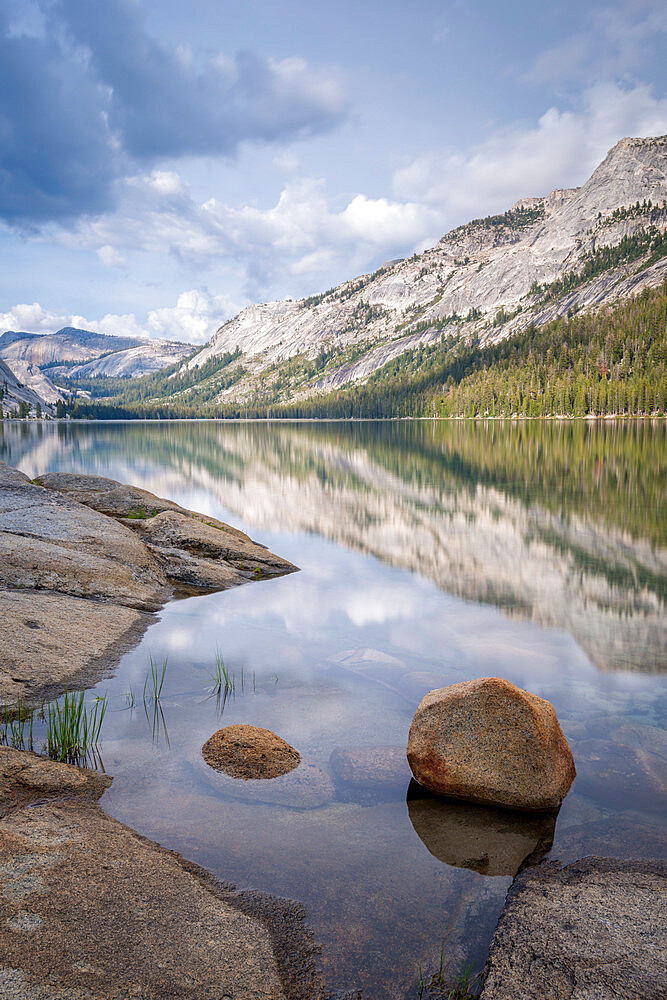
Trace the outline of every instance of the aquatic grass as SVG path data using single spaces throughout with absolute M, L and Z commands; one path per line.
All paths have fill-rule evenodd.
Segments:
M 224 689 L 225 694 L 235 693 L 235 674 L 227 668 L 220 650 L 216 647 L 215 660 L 215 666 L 213 672 L 209 674 L 212 681 L 210 693 L 215 694 L 221 694 Z
M 428 980 L 424 979 L 421 962 L 418 968 L 417 993 L 418 1000 L 477 1000 L 482 985 L 481 981 L 482 977 L 480 973 L 475 973 L 471 965 L 466 962 L 459 973 L 451 981 L 446 975 L 446 967 L 444 959 L 444 946 L 441 950 L 438 970 L 432 974 Z
M 167 748 L 170 748 L 170 741 L 165 718 L 163 710 L 159 700 L 153 701 L 152 720 L 149 716 L 148 707 L 144 701 L 144 710 L 147 722 L 152 725 L 152 744 L 159 747 L 161 734 L 163 734 Z
M 216 648 L 214 671 L 209 673 L 212 683 L 208 690 L 208 698 L 215 696 L 218 714 L 221 716 L 229 699 L 235 698 L 237 693 L 244 693 L 247 679 L 245 670 L 242 665 L 238 674 L 227 667 L 220 651 Z M 256 694 L 256 673 L 252 671 L 252 689 Z
M 101 730 L 107 707 L 107 698 L 98 696 L 89 710 L 85 706 L 85 691 L 77 693 L 66 692 L 61 699 L 47 703 L 44 712 L 46 728 L 46 750 L 49 757 L 53 760 L 73 764 L 85 763 L 90 754 L 95 757 L 95 749 L 99 742 Z
M 224 693 L 227 697 L 236 695 L 237 691 L 244 692 L 246 679 L 245 671 L 242 665 L 238 677 L 235 671 L 231 670 L 225 665 L 223 656 L 216 648 L 214 671 L 209 673 L 212 683 L 208 693 L 218 695 Z M 253 691 L 256 691 L 256 681 L 254 670 L 252 675 Z
M 144 706 L 148 701 L 159 702 L 166 674 L 168 659 L 166 656 L 161 668 L 151 654 L 150 657 L 150 668 L 144 682 L 143 693 L 143 698 Z
M 16 749 L 33 749 L 33 722 L 34 710 L 26 708 L 19 697 L 16 710 L 12 710 L 5 704 L 2 709 L 0 727 L 0 745 L 6 745 Z

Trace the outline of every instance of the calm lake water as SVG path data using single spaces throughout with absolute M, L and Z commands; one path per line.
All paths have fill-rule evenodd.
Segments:
M 240 887 L 256 889 L 301 902 L 315 939 L 328 989 L 342 997 L 359 988 L 365 1000 L 415 997 L 420 963 L 426 974 L 444 959 L 454 971 L 466 960 L 479 969 L 517 864 L 534 851 L 565 861 L 588 855 L 664 857 L 665 778 L 667 530 L 665 512 L 667 445 L 665 423 L 263 423 L 194 422 L 43 424 L 7 421 L 0 425 L 0 457 L 32 476 L 57 469 L 110 476 L 228 521 L 301 567 L 295 575 L 168 604 L 142 641 L 95 690 L 111 700 L 103 731 L 102 762 L 115 781 L 102 802 L 108 813 Z M 410 721 L 422 696 L 433 687 L 498 674 L 553 702 L 575 756 L 578 776 L 555 822 L 429 800 L 410 788 L 408 766 L 399 758 L 393 782 L 350 786 L 330 763 L 336 748 L 405 747 Z M 250 789 L 207 768 L 200 747 L 219 726 L 241 722 L 270 728 L 297 747 L 310 776 L 285 804 L 272 781 Z M 150 655 L 168 666 L 160 713 L 144 712 L 140 699 Z M 224 705 L 207 695 L 217 648 L 236 677 L 236 693 Z

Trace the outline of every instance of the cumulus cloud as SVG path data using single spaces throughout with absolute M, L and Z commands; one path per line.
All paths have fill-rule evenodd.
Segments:
M 214 198 L 199 203 L 176 172 L 158 170 L 137 174 L 125 181 L 116 212 L 84 219 L 57 237 L 67 247 L 132 249 L 154 254 L 168 251 L 180 261 L 193 266 L 231 263 L 245 283 L 245 296 L 252 299 L 305 294 L 321 286 L 367 270 L 390 257 L 406 255 L 433 243 L 451 227 L 479 215 L 504 210 L 521 196 L 546 194 L 554 188 L 581 184 L 618 139 L 625 135 L 649 135 L 667 132 L 667 99 L 656 98 L 649 87 L 606 84 L 587 89 L 575 111 L 551 107 L 534 124 L 519 124 L 496 132 L 485 142 L 464 152 L 438 150 L 420 157 L 394 175 L 394 198 L 372 198 L 360 193 L 335 206 L 323 180 L 303 177 L 287 179 L 276 203 L 265 208 L 254 205 L 232 206 Z
M 184 291 L 178 296 L 175 306 L 149 311 L 145 322 L 140 322 L 134 314 L 107 314 L 99 320 L 92 320 L 77 314 L 60 314 L 45 308 L 37 302 L 30 304 L 18 304 L 8 311 L 0 314 L 0 331 L 11 330 L 44 334 L 56 332 L 64 327 L 72 327 L 104 334 L 142 339 L 155 338 L 194 343 L 205 342 L 226 319 L 238 312 L 241 304 L 233 302 L 224 296 L 213 295 L 205 289 Z
M 344 116 L 346 104 L 341 82 L 333 71 L 310 68 L 302 59 L 269 60 L 247 52 L 200 62 L 182 49 L 169 50 L 147 34 L 139 4 L 132 0 L 35 0 L 42 21 L 30 31 L 4 10 L 0 15 L 0 216 L 9 222 L 35 223 L 101 212 L 115 204 L 117 181 L 137 172 L 137 163 L 152 164 L 184 156 L 233 155 L 242 143 L 293 138 L 329 129 Z
M 439 214 L 427 205 L 356 195 L 338 210 L 332 207 L 323 180 L 304 178 L 288 181 L 275 204 L 267 208 L 245 205 L 234 207 L 212 198 L 199 204 L 175 174 L 167 186 L 155 173 L 135 176 L 126 183 L 118 210 L 93 219 L 83 219 L 71 229 L 59 232 L 58 239 L 68 248 L 85 247 L 98 251 L 101 246 L 130 247 L 150 253 L 167 251 L 190 265 L 207 265 L 227 260 L 245 271 L 246 295 L 251 298 L 264 297 L 272 289 L 285 296 L 302 287 L 310 290 L 336 270 L 345 276 L 368 267 L 379 256 L 401 255 L 423 238 L 425 231 L 438 231 Z
M 394 177 L 394 191 L 397 196 L 439 208 L 447 222 L 452 225 L 489 212 L 502 211 L 521 196 L 546 194 L 556 187 L 576 186 L 582 183 L 618 140 L 627 135 L 638 136 L 657 135 L 667 133 L 667 98 L 656 98 L 650 87 L 642 85 L 626 88 L 612 82 L 586 89 L 577 110 L 562 110 L 553 106 L 543 114 L 535 125 L 517 126 L 499 131 L 485 142 L 466 152 L 438 151 L 417 158 L 408 166 L 397 171 Z
M 105 267 L 119 268 L 123 268 L 127 267 L 127 261 L 115 248 L 108 244 L 97 249 L 97 254 L 100 261 Z

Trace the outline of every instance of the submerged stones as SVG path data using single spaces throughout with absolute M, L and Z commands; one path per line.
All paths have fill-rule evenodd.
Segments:
M 335 748 L 330 757 L 330 766 L 341 797 L 346 800 L 357 801 L 380 797 L 384 794 L 391 795 L 404 790 L 410 779 L 410 773 L 403 746 L 348 746 Z
M 226 726 L 214 733 L 202 748 L 202 756 L 208 765 L 232 777 L 245 780 L 254 779 L 271 779 L 288 773 L 296 768 L 300 762 L 300 753 L 279 736 L 267 729 L 243 724 Z
M 482 678 L 431 691 L 423 698 L 414 716 L 409 735 L 407 757 L 414 776 L 420 784 L 439 794 L 476 803 L 531 810 L 551 810 L 559 807 L 576 774 L 571 751 L 551 703 L 500 678 Z

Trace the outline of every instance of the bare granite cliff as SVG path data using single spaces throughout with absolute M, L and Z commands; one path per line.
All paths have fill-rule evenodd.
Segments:
M 539 325 L 568 312 L 611 303 L 666 280 L 667 260 L 660 238 L 667 228 L 667 136 L 643 139 L 625 138 L 616 145 L 582 187 L 523 199 L 502 215 L 475 220 L 448 233 L 433 248 L 404 260 L 389 262 L 374 273 L 363 275 L 311 298 L 252 305 L 224 324 L 202 350 L 185 363 L 189 370 L 238 349 L 243 353 L 225 369 L 227 374 L 239 368 L 239 380 L 221 386 L 218 398 L 243 400 L 255 397 L 261 376 L 262 388 L 270 387 L 282 373 L 283 399 L 293 399 L 364 378 L 387 362 L 420 343 L 432 343 L 445 333 L 486 342 L 501 339 L 533 322 Z M 307 384 L 285 375 L 287 359 L 316 357 L 323 351 L 329 355 L 318 379 Z M 567 290 L 557 284 L 570 275 Z

